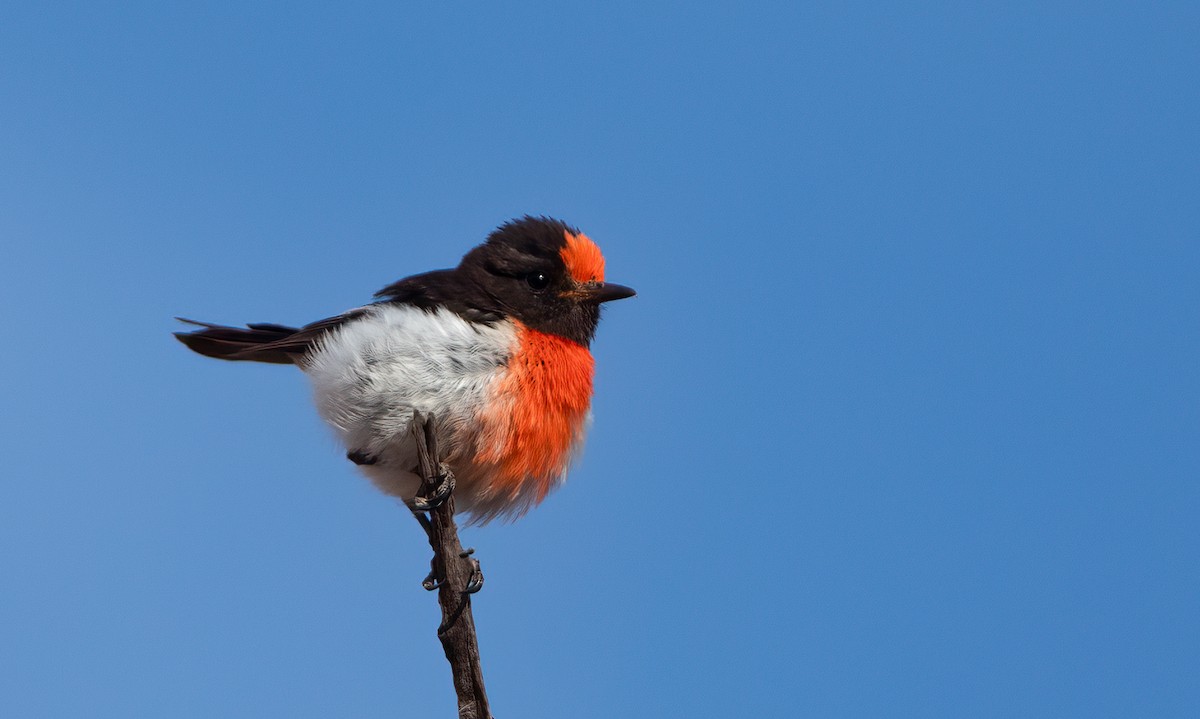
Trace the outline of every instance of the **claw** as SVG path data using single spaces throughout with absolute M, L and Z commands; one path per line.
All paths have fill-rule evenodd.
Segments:
M 433 490 L 428 497 L 417 496 L 407 502 L 410 509 L 415 512 L 425 512 L 430 511 L 442 505 L 455 489 L 455 478 L 452 472 L 443 464 L 442 473 L 438 478 L 439 483 Z
M 422 582 L 422 587 L 427 591 L 432 591 L 440 588 L 445 581 L 444 577 L 439 577 L 436 569 L 431 568 L 430 572 Z
M 476 593 L 482 589 L 484 584 L 484 578 L 479 560 L 472 558 L 469 560 L 472 564 L 472 574 L 463 591 L 467 594 L 472 594 Z M 469 552 L 465 552 L 462 554 L 469 554 Z

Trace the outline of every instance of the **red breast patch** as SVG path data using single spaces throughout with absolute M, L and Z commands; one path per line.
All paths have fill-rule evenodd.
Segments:
M 595 361 L 587 348 L 570 340 L 533 330 L 518 323 L 517 350 L 509 362 L 506 374 L 481 418 L 482 436 L 474 462 L 494 466 L 487 494 L 516 497 L 528 489 L 535 489 L 535 502 L 540 502 L 565 470 L 573 449 L 582 434 L 592 394 Z M 537 484 L 531 488 L 526 486 L 530 481 Z

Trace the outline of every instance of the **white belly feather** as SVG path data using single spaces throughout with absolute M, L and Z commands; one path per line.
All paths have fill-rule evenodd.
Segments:
M 409 431 L 414 410 L 436 416 L 439 437 L 452 439 L 449 445 L 443 440 L 443 460 L 457 467 L 462 509 L 470 509 L 472 480 L 467 464 L 453 460 L 471 456 L 475 449 L 462 441 L 477 434 L 479 418 L 474 409 L 483 407 L 491 384 L 502 379 L 516 340 L 516 328 L 507 320 L 491 326 L 468 322 L 447 309 L 428 311 L 405 305 L 378 305 L 367 308 L 367 315 L 333 330 L 307 358 L 304 369 L 312 381 L 318 412 L 335 430 L 347 450 L 368 453 L 377 463 L 360 467 L 384 492 L 405 498 L 413 497 L 420 483 L 411 470 L 417 462 Z

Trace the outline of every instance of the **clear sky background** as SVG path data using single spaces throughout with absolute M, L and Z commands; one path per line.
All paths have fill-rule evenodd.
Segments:
M 500 221 L 526 213 L 551 213 L 581 227 L 605 248 L 610 279 L 637 287 L 639 298 L 611 305 L 598 332 L 596 420 L 586 453 L 566 486 L 523 522 L 466 531 L 489 577 L 475 605 L 488 688 L 497 717 L 1197 717 L 1200 713 L 1200 10 L 1196 3 L 593 3 L 223 3 L 6 3 L 0 11 L 0 709 L 4 717 L 333 717 L 453 716 L 449 671 L 435 637 L 437 602 L 420 588 L 429 550 L 407 512 L 359 478 L 311 409 L 304 376 L 290 367 L 220 363 L 191 354 L 171 338 L 174 314 L 214 321 L 304 323 L 365 302 L 376 289 L 406 274 L 452 265 Z

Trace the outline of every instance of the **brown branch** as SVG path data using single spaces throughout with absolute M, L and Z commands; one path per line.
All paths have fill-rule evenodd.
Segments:
M 478 561 L 470 556 L 472 550 L 464 551 L 459 539 L 455 522 L 453 493 L 449 492 L 442 503 L 428 511 L 428 516 L 414 508 L 414 512 L 426 529 L 434 555 L 431 574 L 425 585 L 428 589 L 437 588 L 442 620 L 437 632 L 447 659 L 451 666 L 460 719 L 492 719 L 484 687 L 477 639 L 471 608 L 471 595 L 483 585 Z M 434 429 L 436 418 L 415 413 L 412 428 L 424 483 L 422 491 L 427 498 L 443 493 L 436 486 L 452 478 L 449 468 L 441 464 Z

